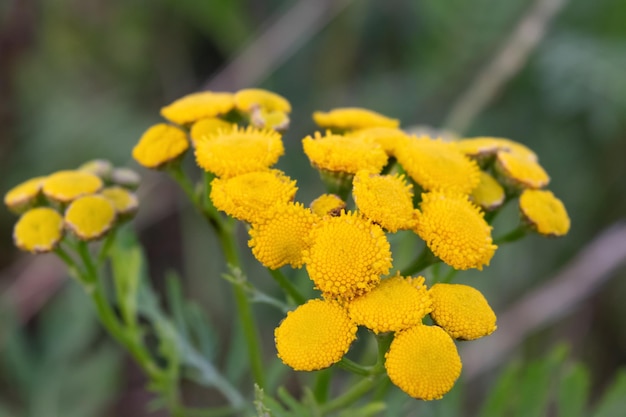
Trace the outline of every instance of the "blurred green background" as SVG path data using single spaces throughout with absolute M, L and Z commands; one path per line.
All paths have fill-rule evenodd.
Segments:
M 314 131 L 311 112 L 343 106 L 363 106 L 400 119 L 403 126 L 460 127 L 466 136 L 494 136 L 512 138 L 534 149 L 553 180 L 549 188 L 564 201 L 573 222 L 569 236 L 555 241 L 532 236 L 498 251 L 490 267 L 480 273 L 459 274 L 459 280 L 482 289 L 499 315 L 531 288 L 538 288 L 581 252 L 604 228 L 626 218 L 626 2 L 617 0 L 524 1 L 358 0 L 262 0 L 1 0 L 0 5 L 0 192 L 27 178 L 77 166 L 92 158 L 108 158 L 116 164 L 137 168 L 129 153 L 143 131 L 158 119 L 159 108 L 184 94 L 205 88 L 230 91 L 254 85 L 276 91 L 292 101 L 292 126 L 285 136 L 286 154 L 277 165 L 299 181 L 299 201 L 310 201 L 322 188 L 301 151 L 300 139 Z M 141 374 L 99 328 L 89 306 L 72 283 L 64 281 L 40 283 L 36 274 L 55 274 L 30 267 L 34 257 L 19 254 L 10 240 L 15 216 L 0 209 L 0 415 L 57 416 L 123 416 L 164 415 L 145 411 L 151 396 L 145 392 Z M 148 182 L 137 227 L 147 249 L 156 288 L 162 288 L 166 271 L 175 269 L 184 277 L 183 290 L 208 312 L 219 336 L 215 343 L 228 351 L 233 315 L 225 285 L 213 279 L 222 271 L 217 248 L 201 220 L 183 201 L 183 197 L 165 176 L 141 171 Z M 626 364 L 626 269 L 623 262 L 599 288 L 594 289 L 556 321 L 537 329 L 508 355 L 527 360 L 546 354 L 558 341 L 571 344 L 571 356 L 589 366 L 595 394 L 613 378 L 615 369 Z M 543 32 L 531 24 L 526 35 L 537 35 L 538 44 L 467 123 L 459 123 L 453 111 L 508 40 L 519 21 L 533 15 L 536 4 L 555 9 Z M 267 356 L 273 356 L 272 330 L 281 316 L 266 307 L 259 307 Z M 479 402 L 491 385 L 492 373 L 483 373 L 471 388 Z M 268 277 L 250 261 L 262 287 Z M 231 376 L 243 373 L 230 363 Z

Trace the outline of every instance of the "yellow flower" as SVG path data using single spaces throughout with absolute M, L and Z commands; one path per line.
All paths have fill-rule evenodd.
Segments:
M 470 286 L 458 284 L 447 284 L 439 283 L 432 286 L 429 292 L 432 299 L 433 307 L 431 314 L 433 321 L 447 332 L 452 338 L 464 340 L 473 340 L 490 334 L 496 330 L 496 316 L 482 293 Z
M 307 136 L 302 142 L 305 153 L 313 165 L 319 169 L 334 172 L 343 172 L 353 174 L 362 169 L 366 169 L 376 173 L 380 172 L 385 165 L 388 158 L 385 152 L 378 144 L 371 140 L 367 140 L 351 136 L 344 136 L 328 134 L 322 137 L 320 133 L 316 132 L 314 138 Z
M 235 104 L 238 109 L 243 112 L 250 112 L 258 107 L 269 111 L 276 111 L 284 113 L 288 113 L 291 112 L 291 106 L 288 100 L 281 96 L 268 90 L 253 88 L 239 90 L 235 93 L 234 98 Z
M 77 170 L 93 173 L 101 178 L 108 178 L 110 175 L 114 167 L 110 161 L 103 159 L 95 159 L 82 164 Z
M 113 184 L 116 184 L 126 188 L 132 189 L 136 189 L 139 185 L 141 179 L 138 173 L 131 169 L 127 168 L 114 168 L 110 175 L 110 179 Z
M 188 124 L 204 118 L 214 117 L 228 113 L 234 108 L 234 98 L 233 93 L 204 91 L 190 94 L 183 97 L 166 106 L 161 109 L 161 115 L 166 119 L 174 123 L 181 125 Z
M 128 215 L 136 212 L 139 203 L 136 195 L 128 190 L 120 186 L 111 186 L 102 190 L 100 194 L 109 200 L 113 205 L 115 210 L 118 215 Z
M 351 301 L 347 306 L 351 318 L 356 324 L 364 326 L 377 333 L 403 330 L 422 323 L 423 317 L 431 311 L 431 302 L 429 294 L 422 277 L 413 278 L 409 277 L 405 278 L 399 275 L 381 280 L 380 284 L 369 292 Z
M 526 222 L 530 224 L 533 229 L 542 235 L 558 237 L 568 233 L 570 226 L 570 220 L 565 207 L 561 201 L 551 192 L 547 190 L 530 190 L 528 189 L 523 191 L 520 197 L 519 202 L 521 212 Z
M 353 107 L 355 108 L 337 108 L 327 112 L 317 111 L 313 113 L 313 118 L 316 124 L 323 128 L 327 128 L 345 130 L 352 130 L 373 127 L 382 127 L 397 128 L 400 120 L 389 118 L 379 113 L 366 109 Z
M 220 131 L 215 134 L 207 136 L 202 140 L 197 142 L 195 152 L 197 164 L 206 171 L 211 172 L 220 177 L 227 178 L 256 171 L 263 171 L 275 164 L 284 152 L 283 144 L 279 133 L 269 130 L 261 130 L 250 127 L 244 129 L 235 127 L 230 131 Z
M 335 302 L 314 299 L 290 312 L 275 330 L 275 340 L 278 356 L 285 364 L 298 371 L 312 371 L 326 368 L 339 361 L 345 354 L 356 337 L 357 326 L 350 319 L 346 311 Z
M 488 211 L 499 207 L 505 202 L 505 192 L 503 188 L 492 176 L 481 170 L 480 177 L 480 181 L 477 187 L 472 192 L 470 198 L 475 204 Z
M 44 194 L 49 198 L 58 202 L 67 203 L 81 196 L 94 193 L 98 191 L 102 188 L 103 184 L 102 180 L 96 175 L 85 171 L 63 170 L 65 171 L 59 171 L 47 177 L 44 182 L 42 188 Z
M 380 276 L 388 273 L 392 263 L 390 245 L 382 229 L 356 213 L 343 213 L 338 217 L 326 217 L 314 226 L 311 236 L 311 247 L 303 254 L 307 270 L 311 279 L 327 298 L 336 298 L 349 299 L 367 292 L 376 286 L 380 280 Z
M 527 188 L 541 188 L 547 185 L 550 179 L 548 175 L 538 162 L 527 158 L 520 154 L 501 151 L 497 153 L 495 168 L 498 172 L 508 180 L 512 184 L 518 187 Z
M 191 141 L 195 148 L 197 142 L 208 136 L 216 134 L 220 131 L 233 131 L 233 124 L 218 118 L 206 118 L 198 121 L 193 124 L 191 128 L 190 135 Z
M 251 238 L 248 244 L 257 260 L 270 269 L 276 269 L 288 264 L 295 268 L 300 268 L 303 263 L 303 250 L 307 248 L 309 241 L 308 237 L 312 227 L 317 218 L 311 210 L 298 203 L 288 203 L 286 204 L 276 204 L 266 212 L 266 221 L 253 224 L 249 232 Z
M 430 400 L 439 399 L 452 389 L 461 372 L 462 364 L 455 344 L 448 334 L 439 327 L 435 326 L 418 325 L 396 334 L 386 355 L 385 367 L 392 382 L 407 394 L 417 399 Z
M 334 216 L 339 216 L 346 206 L 346 203 L 338 196 L 334 194 L 323 194 L 313 201 L 311 202 L 310 207 L 314 214 L 315 214 L 319 217 L 323 217 L 327 215 Z
M 250 121 L 253 127 L 270 129 L 283 132 L 289 128 L 290 120 L 288 115 L 284 112 L 275 110 L 273 111 L 269 111 L 262 108 L 256 108 L 251 113 Z
M 455 143 L 462 152 L 470 157 L 482 159 L 484 157 L 493 156 L 499 151 L 503 151 L 516 154 L 530 160 L 537 161 L 538 159 L 535 153 L 523 144 L 505 138 L 485 137 L 476 137 L 461 140 Z
M 409 138 L 405 132 L 398 128 L 384 127 L 372 127 L 370 128 L 366 128 L 353 131 L 349 135 L 370 139 L 379 144 L 389 156 L 395 155 L 395 150 L 398 143 Z
M 479 184 L 480 171 L 478 165 L 460 152 L 453 143 L 430 139 L 429 137 L 414 137 L 399 143 L 396 149 L 396 156 L 398 161 L 409 175 L 425 190 L 445 190 L 469 194 Z
M 76 199 L 70 204 L 65 213 L 65 223 L 69 229 L 73 231 L 81 240 L 93 240 L 101 237 L 114 225 L 116 214 L 114 206 L 107 198 L 100 195 L 90 195 Z
M 491 228 L 485 221 L 479 208 L 470 202 L 467 196 L 460 194 L 448 194 L 440 192 L 422 193 L 421 212 L 416 213 L 417 221 L 415 231 L 426 243 L 433 253 L 443 261 L 454 268 L 462 270 L 472 268 L 482 269 L 483 265 L 488 265 L 498 246 L 492 245 Z
M 63 220 L 60 214 L 52 208 L 46 207 L 38 207 L 30 210 L 24 213 L 15 225 L 13 235 L 16 246 L 22 250 L 34 253 L 43 253 L 48 252 L 54 249 L 63 236 Z
M 28 180 L 17 185 L 7 192 L 4 197 L 4 204 L 11 210 L 18 213 L 27 208 L 34 202 L 40 194 L 44 182 L 47 177 L 43 176 L 39 176 Z
M 156 169 L 161 167 L 182 155 L 189 147 L 187 136 L 181 129 L 171 125 L 161 123 L 152 126 L 143 134 L 139 141 L 132 150 L 132 156 L 138 163 L 147 168 Z
M 297 190 L 296 183 L 279 170 L 269 170 L 267 171 L 253 172 L 226 179 L 220 179 L 216 178 L 212 181 L 210 197 L 216 208 L 225 212 L 234 218 L 251 223 L 260 223 L 266 218 L 267 210 L 275 204 L 291 202 Z
M 390 232 L 395 232 L 400 229 L 411 229 L 414 223 L 414 214 L 412 185 L 407 184 L 403 175 L 378 175 L 362 170 L 355 175 L 353 182 L 353 196 L 358 209 L 368 218 Z

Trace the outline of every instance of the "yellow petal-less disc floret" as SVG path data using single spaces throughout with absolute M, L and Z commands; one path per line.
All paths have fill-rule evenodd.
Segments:
M 273 204 L 286 203 L 292 201 L 297 190 L 296 183 L 279 170 L 269 170 L 267 171 L 253 172 L 226 179 L 220 179 L 216 178 L 212 181 L 210 197 L 215 207 L 233 217 L 251 223 L 261 223 L 266 219 L 267 211 Z
M 106 197 L 99 195 L 92 195 L 79 198 L 73 201 L 68 207 L 65 213 L 65 224 L 71 230 L 82 240 L 93 240 L 102 237 L 113 225 L 115 221 L 116 215 L 115 209 L 112 203 Z
M 22 250 L 34 253 L 43 253 L 48 252 L 54 249 L 63 236 L 63 219 L 57 211 L 48 207 L 40 207 L 29 210 L 23 214 L 15 225 L 13 235 L 16 246 Z
M 220 131 L 196 143 L 196 149 L 195 153 L 197 164 L 206 171 L 212 172 L 219 177 L 228 178 L 256 171 L 266 170 L 277 162 L 279 157 L 283 155 L 284 151 L 281 135 L 275 131 L 258 129 L 250 127 L 244 129 L 235 127 L 229 131 Z
M 393 233 L 401 229 L 411 229 L 414 224 L 414 214 L 412 184 L 407 184 L 403 175 L 379 175 L 364 170 L 357 172 L 353 180 L 353 197 L 358 208 L 367 218 Z
M 300 268 L 303 263 L 303 252 L 309 245 L 309 235 L 312 227 L 317 218 L 310 209 L 306 208 L 301 203 L 287 203 L 285 204 L 276 204 L 267 211 L 266 220 L 254 224 L 249 232 L 251 238 L 248 243 L 257 260 L 270 269 L 276 269 L 288 264 L 295 268 Z
M 81 196 L 91 194 L 97 192 L 102 188 L 103 184 L 102 180 L 96 175 L 89 172 L 74 170 L 67 170 L 54 173 L 47 177 L 42 186 L 43 193 L 49 198 L 58 202 L 67 203 Z
M 316 124 L 322 128 L 345 130 L 353 130 L 374 127 L 383 127 L 396 128 L 400 125 L 399 120 L 390 118 L 376 112 L 367 109 L 354 107 L 348 107 L 346 108 L 336 108 L 328 112 L 317 111 L 313 113 L 313 118 Z
M 564 205 L 551 191 L 545 190 L 531 190 L 527 189 L 522 192 L 519 200 L 520 210 L 525 221 L 538 233 L 547 236 L 551 236 L 555 237 L 562 236 L 568 233 L 570 226 L 570 219 Z
M 130 189 L 135 189 L 140 185 L 141 178 L 137 172 L 131 169 L 127 168 L 119 167 L 121 168 L 114 168 L 110 175 L 110 179 L 112 183 Z
M 177 127 L 164 123 L 160 123 L 152 126 L 144 132 L 139 141 L 132 150 L 132 156 L 139 164 L 147 168 L 156 169 L 161 167 L 180 156 L 189 148 L 189 144 L 186 133 Z
M 166 119 L 176 124 L 183 125 L 191 123 L 204 118 L 214 117 L 228 113 L 234 108 L 234 98 L 233 93 L 204 91 L 190 94 L 183 97 L 162 108 L 161 115 Z
M 315 225 L 311 234 L 311 247 L 305 253 L 304 258 L 309 275 L 317 288 L 321 290 L 326 298 L 333 298 L 349 299 L 367 292 L 376 286 L 380 280 L 381 275 L 387 274 L 392 264 L 390 245 L 381 227 L 372 223 L 357 213 L 343 213 L 338 217 L 326 217 Z
M 285 364 L 298 371 L 312 371 L 326 368 L 339 361 L 345 354 L 356 337 L 357 326 L 350 319 L 346 311 L 335 302 L 314 299 L 292 311 L 287 316 L 275 330 L 275 340 L 278 356 Z
M 288 100 L 278 94 L 267 90 L 254 88 L 238 90 L 234 96 L 235 104 L 238 109 L 243 112 L 250 112 L 254 109 L 259 108 L 269 111 L 276 111 L 284 113 L 291 113 L 291 106 Z
M 385 165 L 388 159 L 387 155 L 380 145 L 371 140 L 352 136 L 345 136 L 328 134 L 324 137 L 317 131 L 314 137 L 309 136 L 303 139 L 302 143 L 305 153 L 313 165 L 319 169 L 334 172 L 341 172 L 353 174 L 362 169 L 365 169 L 376 173 L 380 172 Z
M 346 203 L 340 197 L 335 194 L 323 194 L 313 201 L 311 202 L 310 207 L 314 214 L 315 214 L 319 217 L 323 217 L 327 215 L 334 216 L 339 216 L 346 206 Z
M 353 131 L 349 135 L 365 138 L 372 140 L 380 145 L 389 156 L 394 156 L 396 147 L 397 147 L 398 143 L 408 139 L 408 135 L 405 132 L 398 128 L 384 127 L 373 127 Z
M 407 394 L 416 399 L 431 400 L 439 399 L 452 389 L 461 372 L 462 364 L 455 343 L 447 333 L 439 327 L 435 326 L 418 325 L 396 334 L 386 355 L 385 367 L 392 382 Z
M 254 127 L 275 130 L 280 132 L 284 132 L 289 128 L 290 122 L 288 114 L 279 110 L 270 111 L 263 108 L 256 108 L 251 113 L 250 118 L 250 122 Z
M 398 275 L 393 277 L 381 280 L 380 284 L 369 292 L 352 300 L 347 306 L 350 316 L 355 323 L 366 327 L 376 333 L 403 330 L 416 325 L 422 324 L 422 318 L 432 310 L 430 297 L 423 277 L 407 278 Z
M 18 213 L 31 205 L 37 198 L 39 196 L 44 182 L 47 177 L 43 176 L 32 178 L 17 185 L 7 192 L 4 197 L 4 204 L 11 210 Z
M 396 149 L 396 156 L 398 161 L 413 180 L 425 190 L 444 190 L 469 194 L 479 184 L 480 171 L 478 165 L 461 153 L 453 143 L 443 141 L 439 139 L 434 140 L 427 137 L 414 137 L 399 143 Z
M 505 200 L 505 190 L 491 175 L 481 170 L 480 177 L 480 181 L 477 187 L 471 193 L 470 198 L 475 204 L 488 211 L 493 210 L 501 206 Z
M 443 261 L 454 268 L 462 270 L 473 268 L 482 269 L 483 265 L 488 265 L 497 247 L 492 243 L 491 228 L 484 219 L 482 213 L 479 208 L 469 201 L 467 195 L 436 192 L 422 194 L 421 211 L 416 213 L 417 221 L 415 231 L 426 243 L 433 253 Z
M 198 121 L 193 124 L 190 131 L 190 137 L 193 145 L 196 146 L 196 143 L 204 138 L 215 134 L 219 131 L 230 131 L 234 128 L 233 124 L 218 118 L 206 118 Z
M 108 179 L 110 176 L 114 168 L 113 164 L 109 161 L 105 159 L 93 159 L 95 160 L 88 161 L 82 164 L 78 169 L 78 170 L 90 172 L 104 179 Z
M 473 138 L 467 138 L 454 143 L 465 154 L 473 158 L 483 159 L 482 158 L 495 155 L 499 151 L 503 151 L 516 154 L 530 160 L 537 161 L 538 159 L 536 154 L 529 148 L 522 144 L 506 138 L 486 137 L 477 137 Z
M 540 188 L 544 187 L 549 183 L 550 179 L 548 175 L 538 162 L 527 158 L 519 154 L 501 151 L 497 153 L 495 167 L 497 172 L 513 185 L 522 188 Z
M 117 214 L 120 215 L 126 215 L 134 213 L 137 210 L 139 203 L 137 196 L 132 192 L 120 186 L 112 186 L 103 189 L 100 194 L 109 200 L 113 205 Z

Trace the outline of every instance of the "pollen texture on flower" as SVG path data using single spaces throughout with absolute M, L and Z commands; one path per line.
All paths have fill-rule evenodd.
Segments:
M 431 314 L 433 321 L 447 332 L 452 338 L 464 340 L 473 340 L 490 334 L 496 330 L 496 316 L 481 292 L 470 286 L 459 284 L 449 284 L 439 283 L 432 286 L 429 292 L 432 299 L 433 307 Z
M 46 176 L 39 176 L 28 180 L 17 185 L 7 192 L 4 197 L 4 204 L 11 210 L 18 212 L 23 208 L 28 207 L 31 203 L 35 201 L 37 197 L 40 193 Z
M 376 112 L 366 109 L 353 107 L 351 108 L 337 108 L 327 112 L 318 111 L 314 112 L 313 117 L 316 124 L 323 128 L 327 128 L 343 130 L 352 130 L 373 127 L 382 127 L 397 128 L 399 125 L 399 120 L 390 118 Z
M 511 184 L 524 188 L 541 188 L 545 186 L 549 183 L 550 179 L 548 175 L 538 162 L 527 158 L 519 154 L 501 151 L 497 153 L 496 163 L 495 165 L 497 172 L 506 178 Z
M 58 202 L 67 203 L 81 196 L 91 194 L 100 190 L 103 185 L 102 180 L 96 175 L 92 173 L 83 171 L 66 170 L 54 173 L 47 177 L 44 182 L 42 188 L 44 194 L 49 198 Z
M 406 278 L 399 275 L 381 280 L 378 286 L 367 293 L 348 302 L 348 309 L 350 316 L 357 325 L 362 325 L 377 333 L 402 330 L 422 323 L 422 318 L 432 310 L 430 296 L 424 282 L 424 277 Z
M 287 365 L 298 371 L 311 371 L 326 368 L 339 361 L 347 352 L 356 335 L 357 327 L 350 319 L 346 311 L 335 302 L 314 299 L 292 311 L 287 316 L 275 330 L 275 342 L 279 358 Z
M 63 219 L 57 211 L 48 207 L 40 207 L 29 210 L 23 214 L 15 225 L 13 235 L 16 246 L 22 250 L 34 253 L 41 253 L 48 252 L 54 249 L 63 236 Z
M 469 201 L 467 196 L 460 194 L 449 194 L 440 192 L 422 193 L 421 211 L 417 213 L 416 232 L 426 243 L 433 253 L 443 261 L 454 268 L 462 270 L 472 268 L 482 269 L 483 265 L 488 265 L 497 247 L 492 243 L 491 228 L 484 219 L 479 208 Z
M 521 212 L 526 222 L 530 224 L 532 228 L 542 235 L 555 237 L 562 236 L 568 233 L 570 226 L 570 219 L 564 205 L 551 191 L 545 190 L 532 190 L 526 189 L 520 196 L 519 204 Z
M 460 375 L 462 364 L 454 342 L 450 336 L 439 327 L 435 326 L 418 325 L 401 332 L 397 333 L 386 355 L 385 367 L 392 382 L 409 395 L 417 399 L 430 400 L 439 399 L 451 390 Z
M 196 121 L 192 126 L 190 132 L 190 137 L 193 144 L 195 147 L 197 142 L 203 140 L 204 138 L 218 133 L 218 131 L 231 131 L 234 126 L 233 124 L 218 118 L 206 118 Z
M 205 92 L 192 93 L 174 101 L 161 109 L 161 115 L 166 119 L 177 124 L 182 125 L 188 124 L 204 118 L 214 117 L 225 114 L 234 108 L 234 97 L 232 93 L 216 92 L 205 91 Z
M 174 126 L 162 123 L 151 126 L 142 136 L 139 141 L 132 151 L 133 158 L 141 165 L 147 168 L 156 169 L 177 158 L 185 152 L 189 148 L 189 144 L 186 133 Z
M 323 194 L 310 203 L 310 207 L 314 214 L 320 217 L 323 217 L 327 215 L 335 216 L 339 216 L 346 206 L 346 204 L 340 197 L 335 194 Z
M 405 132 L 398 128 L 384 127 L 370 127 L 372 128 L 367 128 L 356 130 L 350 133 L 350 135 L 367 139 L 368 140 L 372 140 L 380 145 L 390 157 L 395 155 L 395 150 L 399 143 L 409 138 Z
M 486 210 L 492 210 L 501 206 L 505 200 L 505 190 L 491 175 L 481 170 L 480 177 L 480 181 L 477 187 L 471 193 L 470 198 L 475 204 Z
M 100 195 L 91 195 L 79 198 L 72 202 L 68 207 L 65 213 L 65 224 L 70 229 L 82 240 L 91 240 L 101 238 L 113 225 L 115 220 L 116 214 L 114 206 L 107 198 Z
M 382 229 L 356 213 L 344 213 L 338 217 L 326 217 L 314 226 L 311 236 L 311 247 L 306 251 L 304 259 L 310 277 L 326 298 L 336 298 L 349 299 L 367 292 L 377 285 L 380 280 L 380 276 L 388 273 L 392 263 L 390 246 Z

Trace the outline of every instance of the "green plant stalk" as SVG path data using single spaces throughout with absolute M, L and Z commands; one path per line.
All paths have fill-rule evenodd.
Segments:
M 363 379 L 354 385 L 342 395 L 320 406 L 320 410 L 322 415 L 326 414 L 331 412 L 348 406 L 361 398 L 377 384 L 382 374 L 377 375 L 372 375 Z
M 317 372 L 316 378 L 314 383 L 313 392 L 315 398 L 318 404 L 322 404 L 326 402 L 328 398 L 328 394 L 331 380 L 333 373 L 333 367 L 331 367 Z
M 282 289 L 299 305 L 304 304 L 307 300 L 296 288 L 278 268 L 274 270 L 267 268 L 270 274 Z
M 436 257 L 428 247 L 429 246 L 425 246 L 419 256 L 408 266 L 399 273 L 404 276 L 409 276 L 421 271 L 427 267 L 441 261 Z
M 520 225 L 515 229 L 509 232 L 504 235 L 494 239 L 494 244 L 499 245 L 506 243 L 510 243 L 518 240 L 522 238 L 526 235 L 528 230 L 524 225 Z

